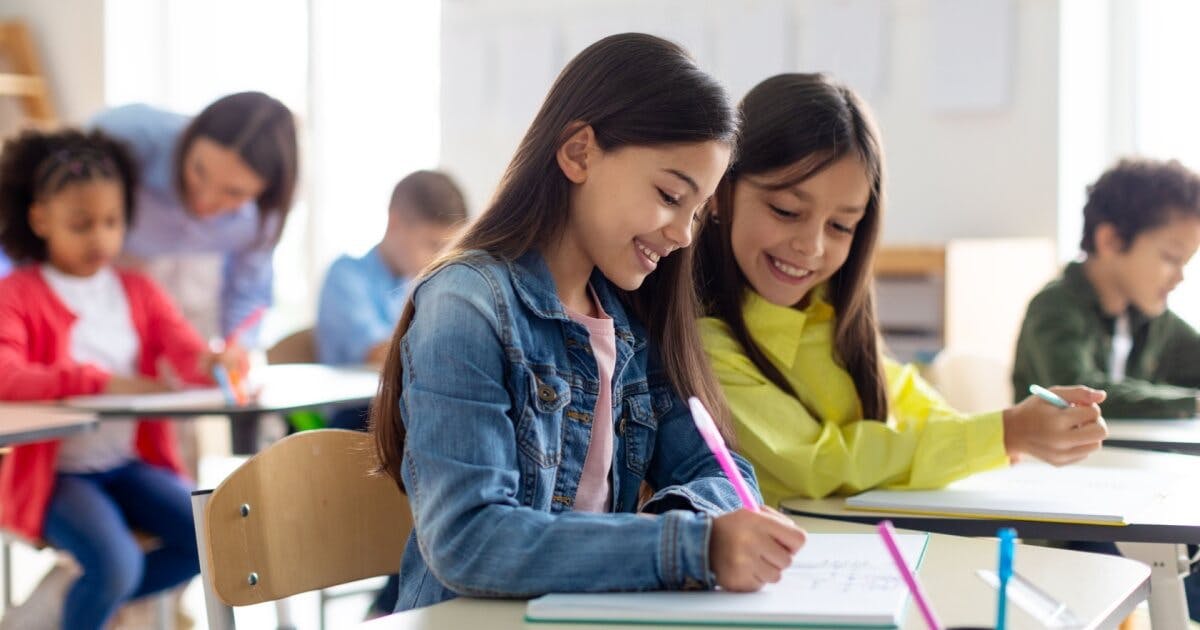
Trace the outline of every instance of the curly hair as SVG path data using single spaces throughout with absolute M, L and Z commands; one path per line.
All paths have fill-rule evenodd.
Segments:
M 1126 250 L 1139 234 L 1163 225 L 1179 214 L 1200 218 L 1200 176 L 1175 160 L 1163 161 L 1140 158 L 1125 158 L 1102 174 L 1098 180 L 1087 188 L 1088 197 L 1083 211 L 1084 224 L 1081 248 L 1089 254 L 1096 252 L 1095 232 L 1102 223 L 1112 225 L 1120 236 Z
M 99 131 L 84 132 L 73 128 L 49 132 L 29 130 L 5 142 L 0 153 L 0 247 L 16 264 L 45 261 L 47 253 L 46 243 L 32 231 L 28 218 L 32 204 L 45 199 L 74 184 L 99 179 L 118 181 L 122 185 L 126 225 L 131 225 L 134 217 L 134 199 L 139 171 L 131 152 L 122 142 Z

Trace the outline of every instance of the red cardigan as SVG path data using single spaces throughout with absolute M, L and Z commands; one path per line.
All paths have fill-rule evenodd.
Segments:
M 0 401 L 33 401 L 102 393 L 110 375 L 96 366 L 76 363 L 70 357 L 70 328 L 76 318 L 45 281 L 37 265 L 27 265 L 0 280 Z M 117 271 L 127 297 L 133 326 L 140 341 L 137 368 L 141 375 L 155 377 L 160 360 L 166 360 L 178 376 L 188 382 L 209 382 L 199 371 L 199 359 L 207 347 L 164 292 L 148 278 L 137 273 Z M 16 446 L 0 462 L 0 526 L 35 540 L 41 538 L 46 508 L 54 488 L 58 440 Z M 170 421 L 141 420 L 136 429 L 136 449 L 143 461 L 185 474 Z

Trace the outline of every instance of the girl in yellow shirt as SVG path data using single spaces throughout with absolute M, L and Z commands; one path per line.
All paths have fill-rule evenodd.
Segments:
M 915 488 L 936 487 L 1028 454 L 1058 466 L 1076 461 L 1097 449 L 1107 433 L 1097 405 L 1105 393 L 1084 387 L 1056 388 L 1056 393 L 1075 405 L 1063 411 L 1033 396 L 1004 411 L 970 416 L 953 410 L 909 367 L 882 357 L 869 275 L 884 211 L 882 151 L 877 130 L 864 103 L 851 90 L 818 74 L 784 74 L 767 79 L 750 91 L 741 104 L 743 127 L 736 160 L 719 186 L 699 241 L 697 281 L 708 316 L 701 321 L 704 342 L 733 413 L 742 452 L 755 466 L 766 502 L 773 506 L 789 496 L 823 497 L 835 493 L 854 493 L 875 487 Z

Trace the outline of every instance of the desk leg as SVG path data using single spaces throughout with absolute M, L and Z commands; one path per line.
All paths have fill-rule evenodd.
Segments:
M 1123 556 L 1143 562 L 1151 567 L 1149 607 L 1152 627 L 1169 629 L 1189 627 L 1189 623 L 1186 599 L 1182 579 L 1189 571 L 1189 562 L 1185 546 L 1181 545 L 1146 543 L 1116 543 Z
M 230 413 L 231 448 L 233 455 L 254 455 L 259 451 L 260 413 Z

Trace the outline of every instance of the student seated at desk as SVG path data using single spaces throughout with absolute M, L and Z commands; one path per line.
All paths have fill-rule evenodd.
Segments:
M 1189 418 L 1196 415 L 1200 392 L 1200 334 L 1167 307 L 1167 296 L 1183 281 L 1183 271 L 1200 246 L 1200 175 L 1175 162 L 1125 158 L 1107 171 L 1088 189 L 1081 246 L 1085 259 L 1070 264 L 1030 302 L 1017 344 L 1012 382 L 1018 391 L 1026 391 L 1032 382 L 1066 380 L 1103 388 L 1109 393 L 1101 408 L 1106 416 L 1116 418 Z M 1184 580 L 1190 618 L 1200 622 L 1200 575 L 1193 574 Z M 1115 546 L 1105 543 L 1073 543 L 1073 549 L 1116 553 Z
M 699 345 L 691 277 L 691 244 L 694 225 L 727 166 L 738 122 L 722 88 L 678 46 L 647 34 L 610 35 L 579 53 L 559 75 L 504 175 L 493 201 L 448 254 L 433 265 L 414 288 L 388 352 L 372 424 L 381 468 L 407 491 L 415 525 L 401 562 L 400 611 L 463 596 L 520 598 L 551 592 L 703 589 L 751 591 L 778 580 L 805 539 L 802 530 L 775 510 L 745 507 L 698 432 L 682 396 L 703 398 L 731 441 L 723 402 Z M 736 464 L 754 487 L 753 471 L 735 454 Z M 654 493 L 648 500 L 640 495 L 644 481 Z
M 1008 410 L 969 416 L 951 408 L 909 367 L 882 357 L 869 276 L 883 213 L 883 155 L 877 130 L 864 103 L 851 90 L 817 74 L 783 74 L 768 79 L 752 89 L 741 103 L 743 123 L 737 158 L 715 194 L 713 209 L 699 237 L 697 286 L 708 315 L 701 321 L 704 344 L 733 413 L 738 439 L 758 474 L 765 499 L 772 505 L 789 496 L 823 497 L 832 493 L 854 493 L 877 487 L 937 487 L 1027 453 L 1059 465 L 1077 460 L 1098 448 L 1106 433 L 1096 405 L 1104 394 L 1087 388 L 1058 388 L 1059 395 L 1080 406 L 1061 410 L 1033 396 Z
M 1088 188 L 1081 247 L 1085 259 L 1068 264 L 1061 277 L 1048 284 L 1029 304 L 1016 349 L 1012 384 L 1022 393 L 1034 382 L 1077 382 L 1104 389 L 1109 393 L 1101 408 L 1107 418 L 1189 418 L 1196 415 L 1200 384 L 1200 334 L 1167 307 L 1167 297 L 1183 280 L 1183 270 L 1200 246 L 1200 176 L 1175 161 L 1166 162 L 1143 159 L 1123 159 Z
M 321 288 L 315 331 L 318 358 L 322 363 L 338 365 L 382 364 L 387 352 L 391 335 L 400 316 L 412 278 L 433 261 L 468 217 L 466 205 L 461 192 L 449 176 L 435 171 L 417 171 L 403 178 L 394 188 L 390 201 L 386 231 L 381 241 L 362 257 L 341 256 L 331 265 Z
M 244 360 L 235 348 L 222 355 L 212 354 L 158 287 L 141 275 L 112 267 L 133 216 L 136 167 L 126 148 L 106 135 L 69 130 L 50 133 L 27 132 L 5 144 L 0 161 L 0 246 L 20 266 L 0 282 L 0 401 L 37 401 L 100 393 L 143 393 L 167 390 L 164 372 L 168 367 L 176 379 L 208 383 L 207 375 L 216 361 L 232 367 Z M 190 491 L 168 421 L 105 421 L 94 431 L 63 439 L 16 446 L 0 463 L 0 526 L 71 553 L 84 572 L 67 593 L 60 615 L 63 628 L 103 628 L 121 603 L 181 584 L 199 572 L 189 495 Z M 132 535 L 133 528 L 154 535 L 162 545 L 145 554 Z

